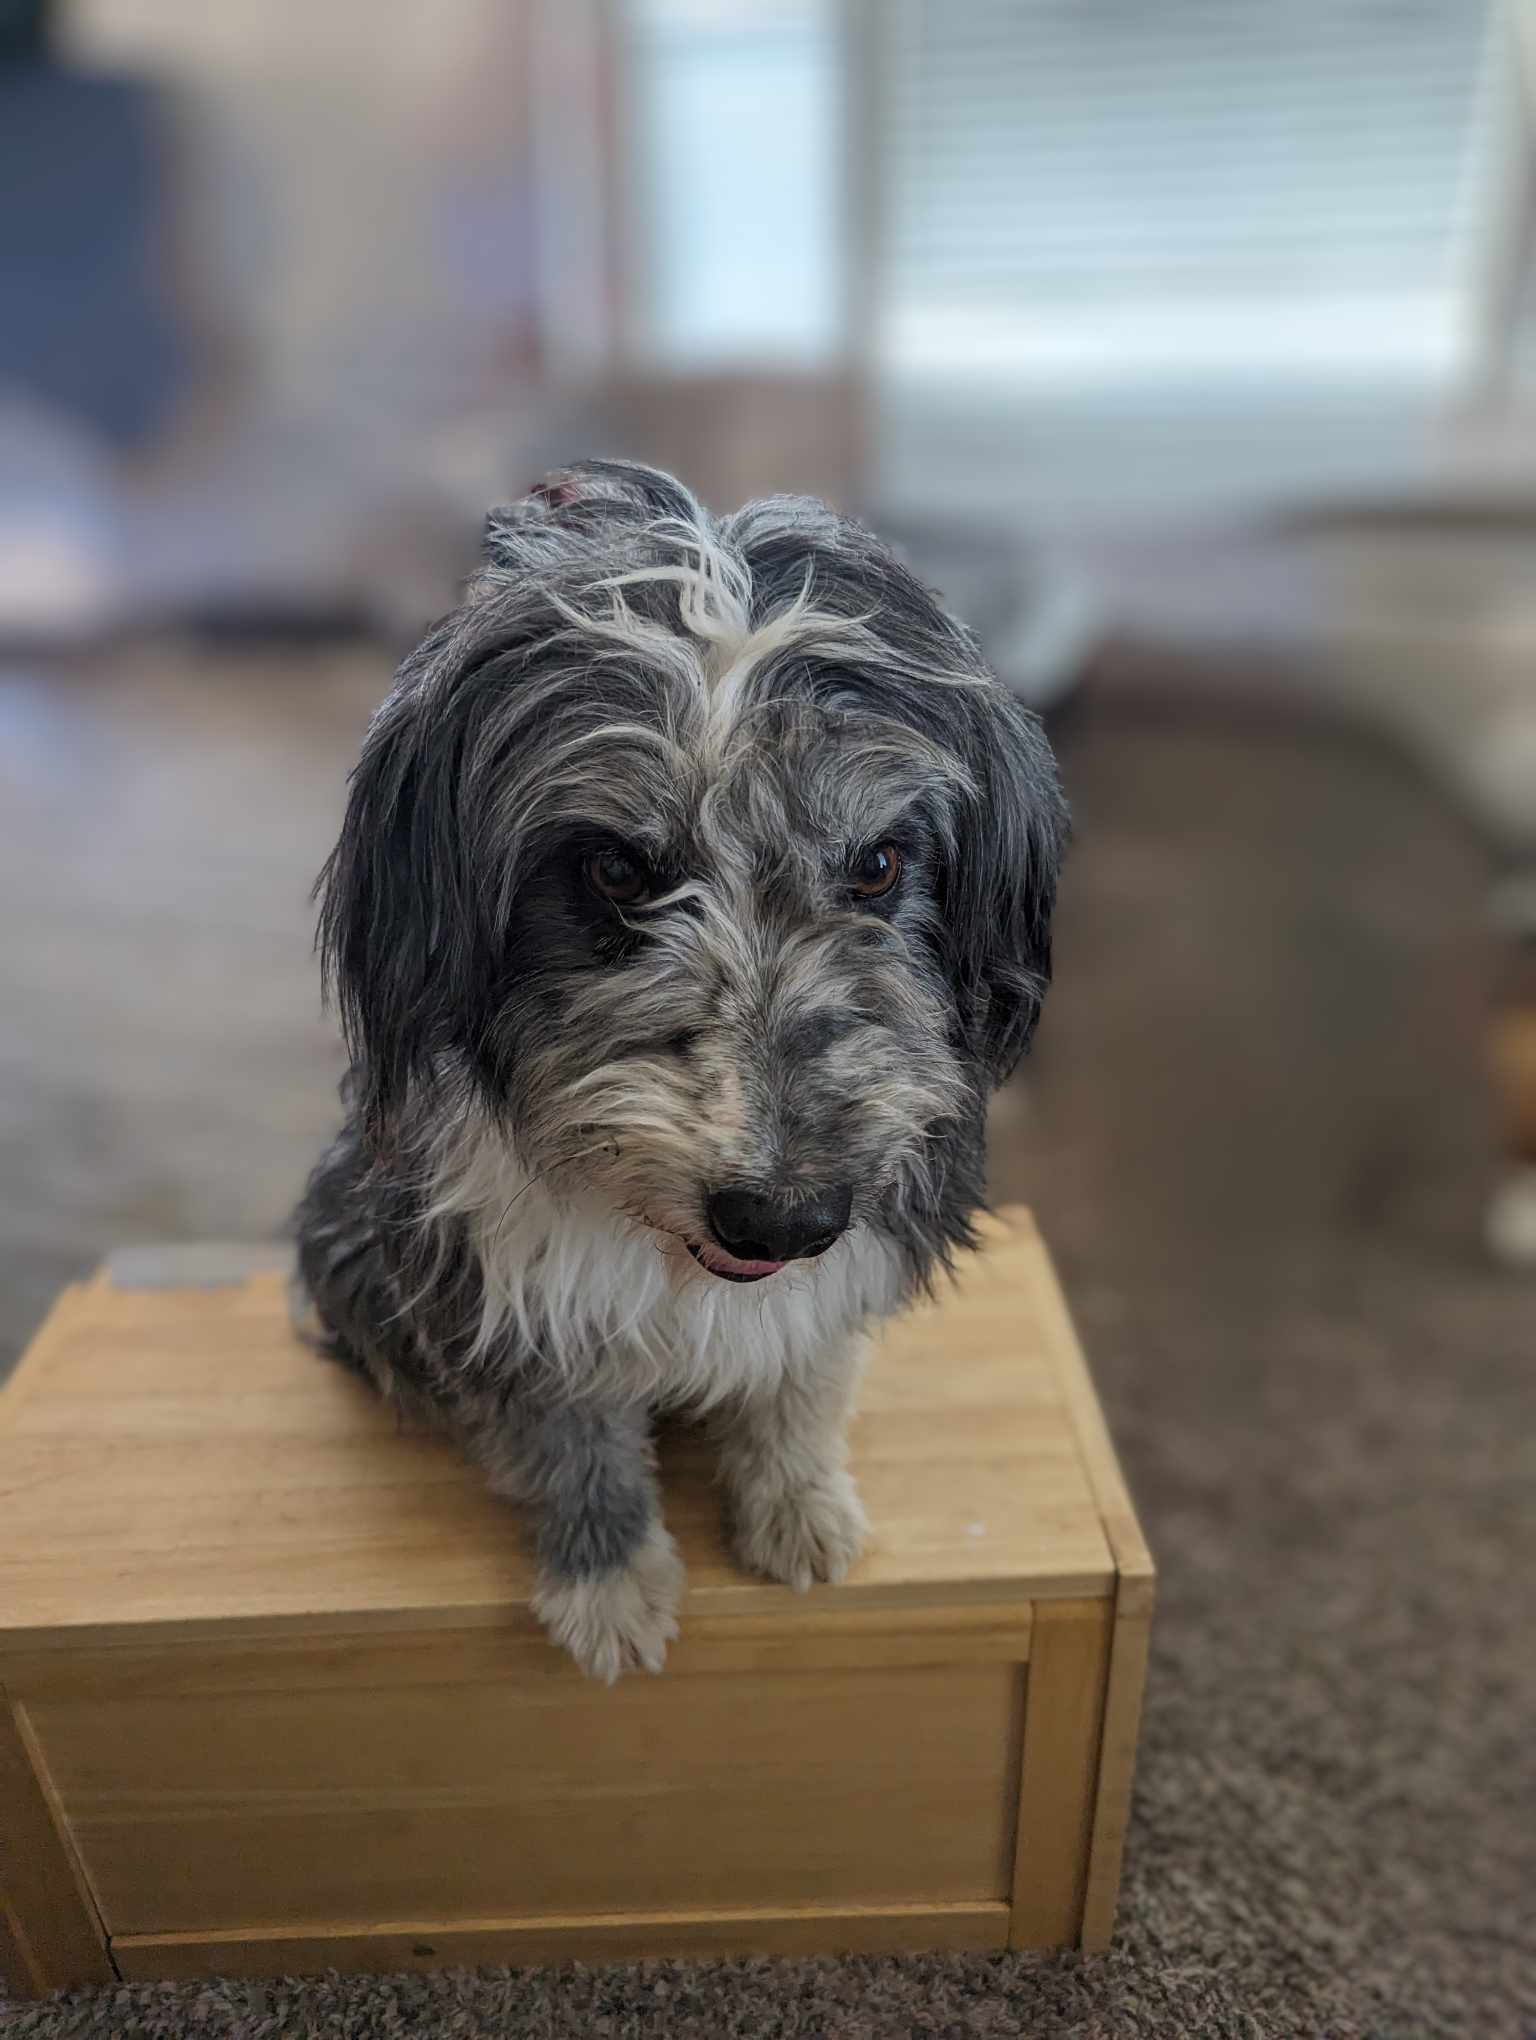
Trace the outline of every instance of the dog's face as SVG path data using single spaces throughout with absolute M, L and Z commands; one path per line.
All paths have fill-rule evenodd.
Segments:
M 538 858 L 512 906 L 507 993 L 483 1058 L 486 1084 L 507 1099 L 526 1165 L 595 1184 L 624 1212 L 685 1242 L 712 1272 L 745 1281 L 822 1250 L 919 1170 L 935 1129 L 965 1118 L 973 1097 L 944 966 L 939 886 L 953 765 L 920 740 L 850 712 L 774 695 L 727 709 L 676 679 L 659 678 L 641 721 L 661 742 L 589 731 L 590 777 L 575 797 L 527 786 L 525 813 L 551 809 Z M 604 702 L 600 685 L 589 709 L 625 730 L 638 705 Z
M 486 568 L 468 604 L 412 658 L 370 732 L 327 881 L 322 933 L 354 1047 L 365 1115 L 380 1141 L 405 1117 L 453 1106 L 496 1128 L 530 1178 L 680 1242 L 710 1274 L 742 1283 L 821 1254 L 853 1223 L 880 1228 L 920 1262 L 960 1235 L 978 1193 L 984 1096 L 1027 1044 L 1048 974 L 1049 918 L 1064 820 L 1053 767 L 1040 731 L 988 674 L 969 638 L 869 536 L 803 501 L 770 501 L 713 525 L 678 485 L 648 469 L 584 467 L 491 523 Z

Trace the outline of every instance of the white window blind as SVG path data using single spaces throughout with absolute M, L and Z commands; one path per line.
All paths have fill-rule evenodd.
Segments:
M 881 22 L 883 206 L 873 340 L 877 361 L 895 375 L 1074 386 L 1219 379 L 1440 383 L 1456 376 L 1472 343 L 1488 164 L 1488 0 L 996 0 L 892 0 L 874 11 Z

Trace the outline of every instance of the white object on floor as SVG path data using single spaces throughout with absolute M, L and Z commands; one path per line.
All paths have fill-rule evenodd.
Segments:
M 1498 1187 L 1490 1203 L 1485 1223 L 1485 1235 L 1489 1249 L 1495 1258 L 1510 1268 L 1536 1270 L 1536 1166 L 1527 1165 L 1512 1171 Z

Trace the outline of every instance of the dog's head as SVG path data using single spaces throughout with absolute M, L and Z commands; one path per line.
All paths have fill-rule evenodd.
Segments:
M 674 480 L 646 468 L 592 462 L 490 519 L 484 566 L 466 601 L 407 662 L 365 740 L 340 840 L 323 877 L 322 943 L 350 1039 L 364 1124 L 381 1144 L 448 1098 L 505 1142 L 528 1178 L 682 1240 L 712 1273 L 744 1281 L 821 1252 L 854 1222 L 881 1229 L 920 1265 L 961 1237 L 978 1195 L 983 1101 L 1029 1043 L 1048 978 L 1051 911 L 1065 818 L 1052 758 L 1037 724 L 988 672 L 973 640 L 870 534 L 806 500 L 774 498 L 714 522 Z

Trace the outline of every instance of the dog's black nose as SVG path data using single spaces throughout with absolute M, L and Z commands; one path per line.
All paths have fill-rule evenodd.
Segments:
M 798 1194 L 777 1195 L 745 1185 L 731 1185 L 711 1193 L 706 1211 L 714 1237 L 727 1252 L 744 1260 L 782 1261 L 816 1256 L 831 1246 L 849 1224 L 852 1199 L 851 1186 L 841 1185 Z

